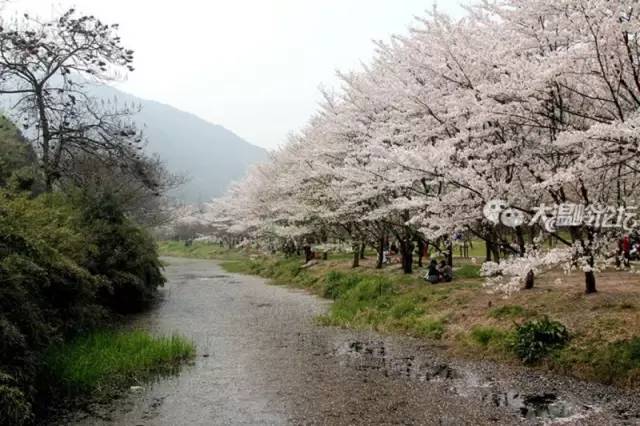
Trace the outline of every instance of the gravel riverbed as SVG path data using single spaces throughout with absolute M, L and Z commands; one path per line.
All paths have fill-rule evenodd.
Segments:
M 540 424 L 577 424 L 581 425 L 640 424 L 640 399 L 631 393 L 561 377 L 546 376 L 528 369 L 507 367 L 490 363 L 448 359 L 443 351 L 420 340 L 317 326 L 314 319 L 328 309 L 328 302 L 300 291 L 269 285 L 262 279 L 226 273 L 212 260 L 166 259 L 168 283 L 162 291 L 162 300 L 155 309 L 137 319 L 134 325 L 162 334 L 178 333 L 195 341 L 198 352 L 196 360 L 177 374 L 132 390 L 115 401 L 68 414 L 59 424 L 84 425 L 170 425 L 305 424 L 316 425 L 377 424 L 429 425 Z

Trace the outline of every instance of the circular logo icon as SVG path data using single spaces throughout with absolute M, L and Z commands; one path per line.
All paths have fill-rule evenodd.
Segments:
M 501 214 L 509 207 L 506 201 L 498 199 L 494 199 L 489 201 L 485 206 L 483 210 L 484 217 L 492 223 L 496 225 L 500 223 Z
M 525 222 L 525 218 L 523 213 L 519 210 L 511 208 L 506 208 L 508 209 L 503 210 L 500 216 L 500 222 L 504 225 L 510 227 L 515 228 L 521 225 Z

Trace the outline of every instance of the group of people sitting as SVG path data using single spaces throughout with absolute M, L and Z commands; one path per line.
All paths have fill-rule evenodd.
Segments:
M 451 267 L 443 260 L 438 264 L 434 258 L 430 263 L 427 274 L 425 275 L 424 279 L 429 282 L 433 284 L 444 282 L 451 282 L 453 279 L 453 272 Z

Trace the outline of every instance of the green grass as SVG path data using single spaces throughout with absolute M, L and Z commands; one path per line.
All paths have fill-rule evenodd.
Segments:
M 507 331 L 490 326 L 476 326 L 470 331 L 469 335 L 470 339 L 475 343 L 485 348 L 492 346 L 497 349 L 502 350 L 508 349 L 509 343 L 512 335 L 513 334 Z
M 204 259 L 239 260 L 245 257 L 242 250 L 238 249 L 230 249 L 222 247 L 219 244 L 196 242 L 189 246 L 180 241 L 163 241 L 158 243 L 159 252 L 161 256 L 180 257 Z
M 640 379 L 640 337 L 636 337 L 626 340 L 620 340 L 603 345 L 599 342 L 590 342 L 586 345 L 569 345 L 554 355 L 554 361 L 565 372 L 571 372 L 576 364 L 580 365 L 586 375 L 606 384 L 621 384 L 625 386 L 635 387 Z
M 529 317 L 534 315 L 534 313 L 519 305 L 506 305 L 500 307 L 494 308 L 489 311 L 489 317 L 497 319 L 511 319 L 524 318 Z
M 480 267 L 475 265 L 469 264 L 464 264 L 458 268 L 454 272 L 454 278 L 480 278 Z
M 174 372 L 182 362 L 195 356 L 195 348 L 192 342 L 178 336 L 166 337 L 155 337 L 143 331 L 98 331 L 51 348 L 45 356 L 45 364 L 47 375 L 66 392 L 73 395 L 84 394 L 98 394 L 107 393 L 124 386 L 138 385 L 150 379 L 156 375 Z

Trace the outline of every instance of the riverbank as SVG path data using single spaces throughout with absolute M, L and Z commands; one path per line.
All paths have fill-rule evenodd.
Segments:
M 286 258 L 234 250 L 226 250 L 214 245 L 196 243 L 189 248 L 179 243 L 163 243 L 160 250 L 164 255 L 219 259 L 226 270 L 269 278 L 275 283 L 304 289 L 334 300 L 329 312 L 317 319 L 323 324 L 394 334 L 403 334 L 425 339 L 457 356 L 490 360 L 520 366 L 523 362 L 518 350 L 521 339 L 531 337 L 545 339 L 555 331 L 535 330 L 527 335 L 527 327 L 533 322 L 539 324 L 546 317 L 563 325 L 568 331 L 570 339 L 565 344 L 552 345 L 531 364 L 538 368 L 583 379 L 626 387 L 636 387 L 640 376 L 640 338 L 637 333 L 640 328 L 640 288 L 637 275 L 616 271 L 599 274 L 600 293 L 590 296 L 584 296 L 580 276 L 550 274 L 538 278 L 535 289 L 505 298 L 487 293 L 478 274 L 478 264 L 456 258 L 456 278 L 452 284 L 428 285 L 422 280 L 421 270 L 410 276 L 403 275 L 398 265 L 391 265 L 380 271 L 375 269 L 373 258 L 365 259 L 357 270 L 350 268 L 350 255 L 337 255 L 306 268 L 300 258 Z

